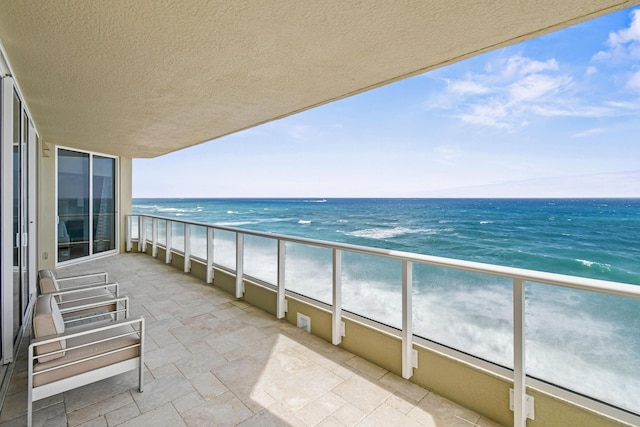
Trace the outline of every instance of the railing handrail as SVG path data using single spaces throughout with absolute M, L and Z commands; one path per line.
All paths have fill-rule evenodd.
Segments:
M 600 293 L 636 299 L 640 299 L 640 285 L 609 281 L 526 269 L 429 255 L 350 244 L 313 239 L 245 229 L 187 220 L 147 214 L 132 214 L 127 216 L 147 217 L 232 232 L 294 243 L 304 244 L 331 249 L 338 249 L 346 251 L 389 258 L 454 269 L 525 281 Z

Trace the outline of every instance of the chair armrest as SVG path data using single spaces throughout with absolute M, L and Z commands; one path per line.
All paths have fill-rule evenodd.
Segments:
M 53 343 L 68 339 L 92 334 L 128 325 L 134 325 L 139 324 L 139 331 L 142 336 L 144 331 L 145 320 L 143 316 L 140 316 L 132 319 L 126 319 L 105 324 L 101 324 L 97 328 L 95 325 L 84 327 L 79 327 L 71 331 L 65 331 L 65 333 L 46 336 L 32 340 L 29 346 L 30 350 L 37 346 L 45 344 Z M 70 347 L 65 350 L 71 349 Z
M 106 272 L 98 272 L 96 273 L 91 273 L 80 275 L 61 278 L 56 277 L 56 281 L 60 283 L 70 281 L 94 277 L 99 277 L 103 276 L 104 277 L 101 283 L 107 283 L 108 281 L 108 273 Z
M 119 297 L 119 282 L 113 282 L 111 283 L 99 283 L 83 285 L 80 285 L 72 287 L 67 287 L 56 292 L 51 294 L 55 296 L 58 295 L 63 295 L 61 296 L 77 293 L 88 290 L 95 289 L 103 289 L 115 288 L 115 297 Z
M 74 312 L 83 311 L 88 309 L 104 307 L 106 305 L 117 304 L 123 302 L 124 304 L 125 318 L 128 318 L 129 314 L 129 296 L 124 296 L 122 297 L 105 299 L 85 304 L 67 308 L 59 308 L 61 314 L 73 314 Z M 112 310 L 107 313 L 114 313 Z M 115 313 L 120 311 L 116 309 Z

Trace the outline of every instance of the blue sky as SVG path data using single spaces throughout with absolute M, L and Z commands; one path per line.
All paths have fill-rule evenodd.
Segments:
M 640 197 L 640 8 L 632 8 L 513 46 L 491 52 L 428 73 L 270 123 L 154 159 L 135 159 L 133 169 L 133 197 Z

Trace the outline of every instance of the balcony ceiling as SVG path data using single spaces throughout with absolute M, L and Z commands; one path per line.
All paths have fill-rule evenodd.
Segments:
M 22 0 L 0 2 L 0 39 L 37 128 L 44 142 L 130 157 L 151 157 L 188 147 L 464 59 L 495 48 L 502 47 L 639 3 L 619 0 L 523 0 L 463 1 L 459 0 L 357 1 L 331 0 L 218 1 L 128 0 L 95 1 L 77 0 Z

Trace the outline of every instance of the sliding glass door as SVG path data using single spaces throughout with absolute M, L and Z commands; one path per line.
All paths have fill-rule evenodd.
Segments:
M 58 222 L 57 226 L 58 234 L 58 262 L 89 256 L 89 154 L 61 149 L 58 152 Z
M 13 354 L 14 346 L 24 326 L 28 323 L 27 312 L 31 298 L 35 295 L 35 233 L 36 225 L 35 192 L 36 174 L 35 167 L 36 143 L 37 135 L 24 104 L 11 77 L 3 77 L 0 86 L 0 179 L 3 183 L 0 187 L 0 220 L 2 224 L 0 235 L 0 306 L 1 310 L 0 323 L 0 364 L 8 364 L 14 361 Z
M 93 253 L 99 253 L 116 249 L 115 222 L 115 188 L 114 184 L 115 180 L 116 166 L 115 159 L 111 158 L 94 155 L 92 160 L 93 200 Z
M 115 158 L 58 148 L 58 178 L 57 191 L 58 215 L 57 238 L 58 244 L 57 259 L 58 263 L 116 250 L 116 194 L 115 190 L 116 162 Z

